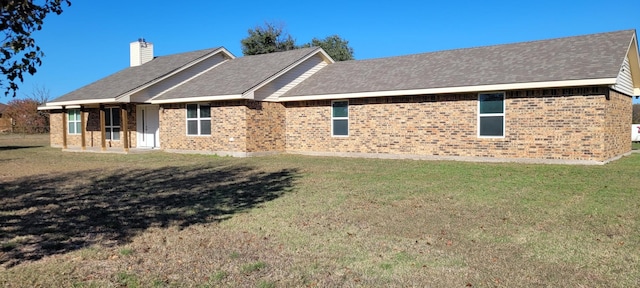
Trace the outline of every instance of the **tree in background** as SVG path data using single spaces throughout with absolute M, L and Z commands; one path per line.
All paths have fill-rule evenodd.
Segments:
M 343 39 L 338 35 L 333 35 L 321 40 L 314 37 L 311 42 L 303 45 L 302 47 L 320 47 L 330 56 L 336 61 L 341 61 L 354 60 L 353 53 L 353 48 L 350 47 L 347 40 Z
M 32 75 L 37 71 L 36 67 L 41 65 L 44 54 L 31 35 L 34 31 L 41 30 L 45 18 L 49 13 L 62 14 L 63 4 L 71 5 L 70 0 L 47 0 L 40 4 L 34 4 L 32 0 L 3 0 L 0 7 L 0 29 L 5 36 L 0 47 L 0 71 L 3 77 L 0 81 L 0 89 L 3 89 L 6 97 L 11 94 L 14 98 L 18 89 L 18 80 L 23 83 L 23 74 L 28 73 Z
M 640 124 L 640 104 L 633 104 L 633 110 L 632 123 L 635 124 Z
M 35 86 L 32 92 L 24 99 L 13 99 L 6 105 L 8 106 L 4 112 L 8 117 L 12 118 L 13 123 L 12 128 L 13 132 L 26 133 L 39 133 L 48 132 L 49 126 L 49 114 L 45 111 L 38 111 L 37 107 L 44 104 L 49 100 L 50 92 L 43 86 Z
M 243 54 L 246 55 L 254 55 L 285 51 L 296 49 L 295 41 L 284 29 L 284 25 L 277 25 L 265 22 L 264 26 L 257 26 L 253 29 L 248 29 L 249 36 L 241 41 Z
M 284 30 L 284 25 L 278 25 L 266 22 L 263 26 L 257 26 L 253 29 L 248 30 L 248 36 L 241 40 L 243 55 L 254 55 L 285 51 L 290 50 L 307 47 L 321 47 L 330 56 L 336 61 L 354 60 L 353 49 L 348 45 L 348 41 L 337 35 L 330 36 L 323 39 L 313 38 L 312 42 L 297 46 L 293 37 Z

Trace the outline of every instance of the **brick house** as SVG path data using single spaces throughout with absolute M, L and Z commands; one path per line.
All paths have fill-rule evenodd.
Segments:
M 282 153 L 335 156 L 500 161 L 520 161 L 560 163 L 605 163 L 631 152 L 629 128 L 632 115 L 632 96 L 640 94 L 640 68 L 635 30 L 622 31 L 538 41 L 436 52 L 376 59 L 334 62 L 321 48 L 310 48 L 237 58 L 222 47 L 153 58 L 153 44 L 141 41 L 131 43 L 131 67 L 104 78 L 58 98 L 39 108 L 51 110 L 51 146 L 83 150 L 94 147 L 127 151 L 131 148 L 156 148 L 174 152 L 185 151 L 237 156 L 249 156 Z

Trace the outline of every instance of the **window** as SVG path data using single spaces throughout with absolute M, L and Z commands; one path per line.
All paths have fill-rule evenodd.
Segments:
M 483 93 L 479 94 L 479 106 L 478 128 L 479 126 L 478 135 L 481 137 L 504 137 L 504 93 L 499 92 L 497 93 Z
M 332 136 L 349 136 L 349 123 L 348 125 L 349 120 L 348 101 L 332 101 Z
M 196 104 L 187 104 L 187 135 L 211 135 L 211 113 L 210 106 L 206 105 Z
M 116 140 L 114 141 L 120 140 L 120 123 L 121 121 L 120 108 L 106 108 L 105 114 L 105 118 L 106 138 L 108 140 Z
M 72 109 L 68 110 L 68 134 L 81 134 L 81 116 L 80 109 Z

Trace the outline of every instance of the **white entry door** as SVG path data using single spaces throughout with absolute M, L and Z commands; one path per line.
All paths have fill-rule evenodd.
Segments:
M 160 148 L 159 135 L 159 105 L 138 105 L 136 113 L 137 123 L 137 148 Z

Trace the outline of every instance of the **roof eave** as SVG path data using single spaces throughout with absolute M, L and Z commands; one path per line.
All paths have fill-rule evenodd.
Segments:
M 373 97 L 396 96 L 458 93 L 481 92 L 492 91 L 515 90 L 547 88 L 569 87 L 592 86 L 614 85 L 616 82 L 616 78 L 601 78 L 597 79 L 568 80 L 558 81 L 531 82 L 523 83 L 494 84 L 486 85 L 481 85 L 450 87 L 428 88 L 421 89 L 399 90 L 376 91 L 345 93 L 323 94 L 295 96 L 280 96 L 279 102 L 314 100 L 343 99 L 348 98 L 360 98 Z
M 51 102 L 47 102 L 45 106 L 42 107 L 57 106 L 63 106 L 80 105 L 101 104 L 102 104 L 125 103 L 113 98 L 106 98 L 102 99 L 95 99 L 75 100 L 65 101 Z
M 180 98 L 165 99 L 153 100 L 149 102 L 152 104 L 165 104 L 178 103 L 201 102 L 206 102 L 226 100 L 240 100 L 244 99 L 242 94 L 229 94 L 231 95 L 226 95 L 204 96 L 200 96 Z

